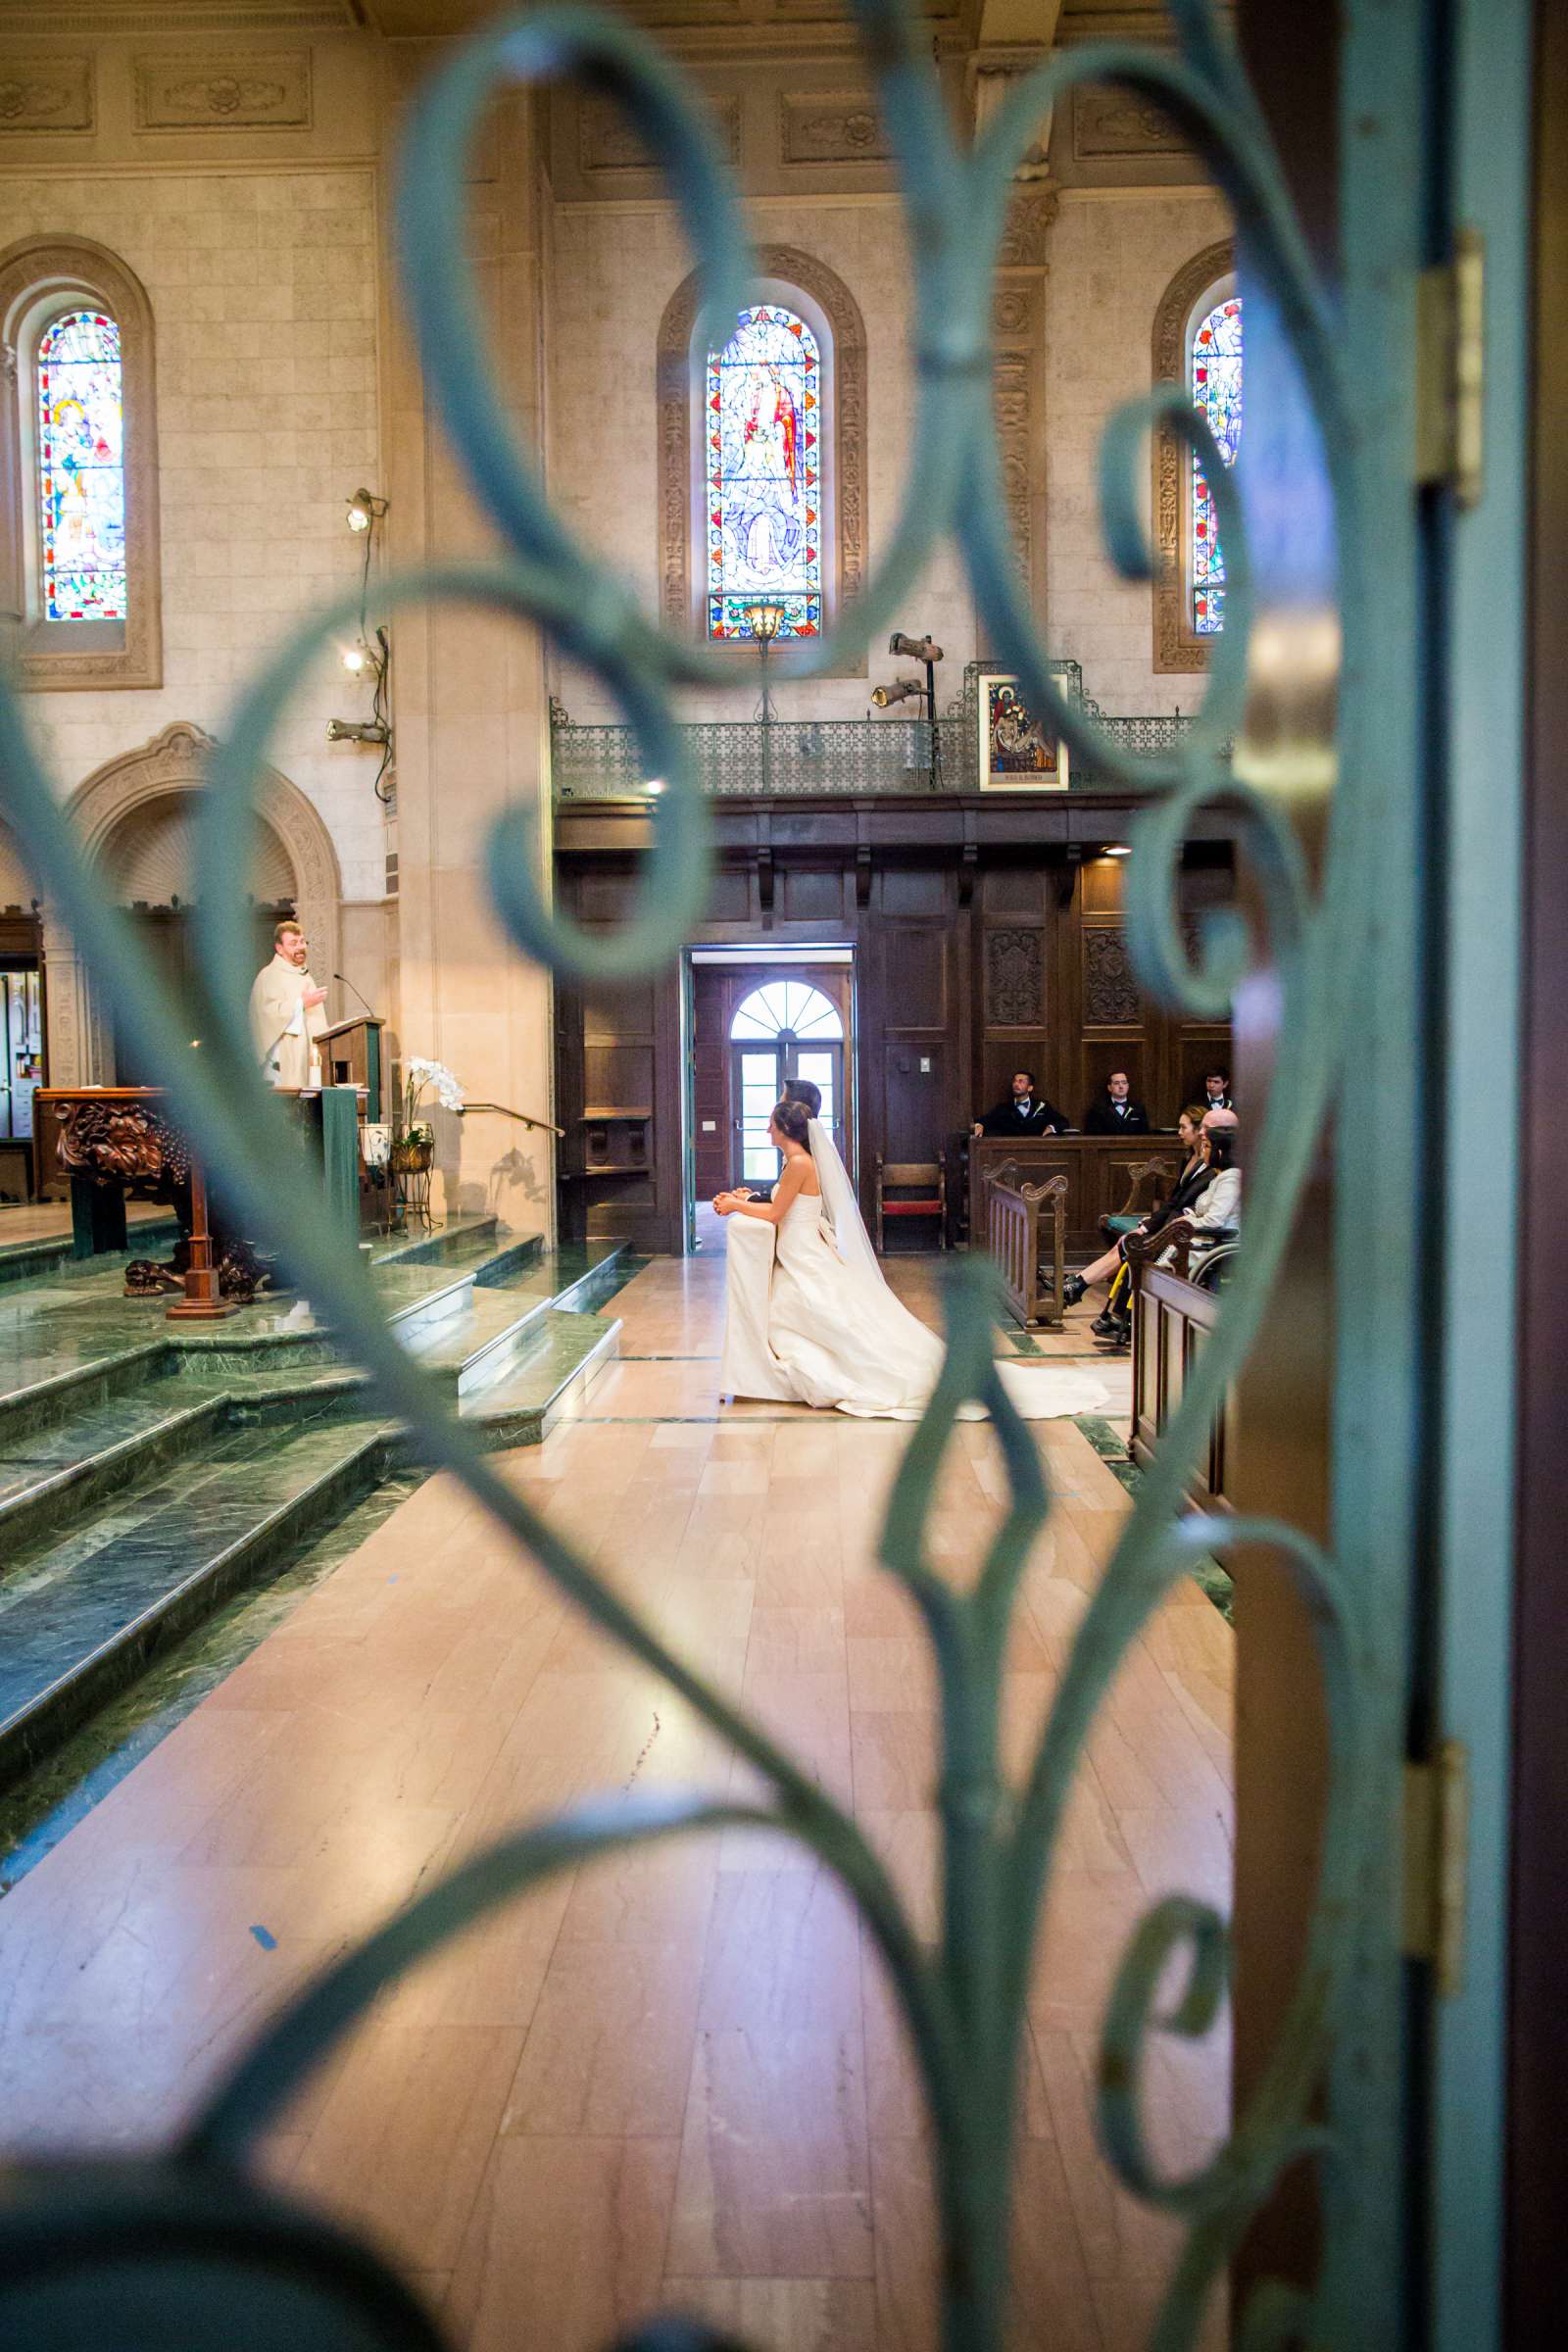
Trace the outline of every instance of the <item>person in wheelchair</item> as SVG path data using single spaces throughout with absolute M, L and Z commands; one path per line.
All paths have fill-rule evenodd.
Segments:
M 1234 1112 L 1212 1111 L 1205 1117 L 1198 1138 L 1199 1166 L 1190 1178 L 1186 1172 L 1168 1200 L 1145 1221 L 1133 1239 L 1148 1240 L 1181 1218 L 1192 1228 L 1188 1258 L 1190 1276 L 1199 1281 L 1202 1258 L 1223 1241 L 1234 1241 L 1240 1227 L 1242 1173 L 1239 1158 L 1239 1131 Z M 1111 1284 L 1106 1307 L 1091 1326 L 1097 1337 L 1124 1346 L 1130 1338 L 1130 1269 L 1126 1261 L 1127 1242 L 1123 1240 L 1078 1276 L 1070 1278 L 1063 1288 L 1064 1304 L 1077 1304 L 1087 1289 L 1103 1281 Z M 1161 1251 L 1156 1262 L 1169 1265 L 1176 1254 L 1171 1248 Z

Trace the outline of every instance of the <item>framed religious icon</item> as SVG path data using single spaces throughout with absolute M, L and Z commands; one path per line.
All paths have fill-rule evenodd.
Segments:
M 981 790 L 1067 790 L 1069 783 L 1068 746 L 1030 711 L 1014 674 L 1001 671 L 982 671 L 977 680 L 978 774 Z

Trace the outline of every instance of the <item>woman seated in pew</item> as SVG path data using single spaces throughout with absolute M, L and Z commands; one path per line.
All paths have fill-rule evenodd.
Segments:
M 1194 1228 L 1188 1262 L 1214 1247 L 1221 1236 L 1235 1233 L 1240 1227 L 1242 1179 L 1237 1119 L 1231 1111 L 1216 1111 L 1204 1116 L 1198 1138 L 1198 1164 L 1194 1175 L 1185 1170 L 1168 1200 L 1137 1229 L 1142 1238 L 1155 1235 L 1180 1217 Z M 1127 1335 L 1127 1318 L 1124 1307 L 1126 1241 L 1120 1241 L 1079 1276 L 1069 1278 L 1063 1289 L 1064 1305 L 1077 1304 L 1087 1289 L 1102 1282 L 1112 1286 L 1106 1308 L 1091 1327 L 1101 1336 L 1120 1340 Z M 1173 1250 L 1161 1251 L 1159 1263 L 1171 1263 Z
M 1191 1103 L 1182 1110 L 1178 1122 L 1178 1139 L 1188 1156 L 1166 1200 L 1146 1215 L 1134 1230 L 1139 1238 L 1154 1231 L 1192 1204 L 1208 1181 L 1208 1169 L 1200 1146 L 1205 1114 L 1200 1106 Z M 1088 1289 L 1112 1282 L 1124 1259 L 1124 1241 L 1120 1237 L 1109 1249 L 1080 1274 L 1069 1277 L 1062 1292 L 1065 1305 L 1078 1304 Z

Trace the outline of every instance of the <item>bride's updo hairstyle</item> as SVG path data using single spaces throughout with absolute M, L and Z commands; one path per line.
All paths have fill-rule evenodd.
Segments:
M 803 1104 L 786 1098 L 777 1102 L 772 1113 L 772 1123 L 782 1135 L 802 1149 L 808 1149 L 808 1132 L 809 1114 Z

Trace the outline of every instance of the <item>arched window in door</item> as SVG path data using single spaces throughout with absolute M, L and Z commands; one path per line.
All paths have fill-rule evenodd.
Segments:
M 779 1171 L 780 1155 L 767 1137 L 769 1117 L 788 1080 L 813 1082 L 821 1092 L 821 1121 L 836 1133 L 841 1117 L 844 1031 L 839 1009 L 823 992 L 804 980 L 780 979 L 766 982 L 744 998 L 731 1018 L 732 1091 L 735 1181 L 771 1182 Z

